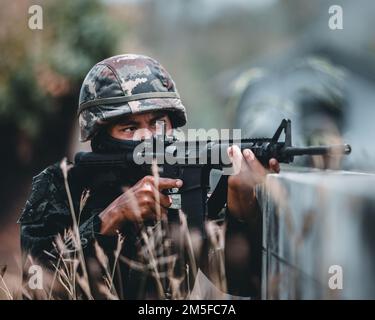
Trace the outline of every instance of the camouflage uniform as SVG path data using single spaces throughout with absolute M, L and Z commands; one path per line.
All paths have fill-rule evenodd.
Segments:
M 83 83 L 80 94 L 78 115 L 80 126 L 81 141 L 95 140 L 101 128 L 124 115 L 162 110 L 167 112 L 174 128 L 186 124 L 186 113 L 173 81 L 164 68 L 156 61 L 148 57 L 137 55 L 122 55 L 110 58 L 98 63 L 90 70 Z M 21 243 L 24 259 L 28 254 L 44 265 L 51 268 L 51 258 L 45 252 L 55 253 L 53 245 L 56 235 L 61 234 L 72 225 L 72 218 L 62 172 L 58 163 L 49 167 L 33 178 L 31 194 L 19 220 L 21 227 Z M 116 198 L 123 193 L 123 186 L 133 186 L 144 174 L 135 168 L 126 172 L 96 172 L 92 176 L 84 174 L 75 167 L 69 171 L 68 180 L 71 191 L 74 209 L 79 225 L 79 233 L 86 260 L 95 257 L 94 243 L 97 242 L 103 249 L 109 260 L 113 261 L 113 252 L 117 244 L 117 237 L 105 236 L 99 233 L 101 221 L 98 215 Z M 114 283 L 120 298 L 144 298 L 143 293 L 139 290 L 143 282 L 147 281 L 147 276 L 128 267 L 125 263 L 121 263 L 117 269 Z M 137 259 L 139 240 L 137 232 L 132 224 L 125 224 L 123 232 L 126 238 L 121 254 L 133 260 Z M 81 197 L 86 187 L 90 185 L 90 195 L 82 211 L 79 214 Z M 105 175 L 104 183 L 100 183 Z M 239 269 L 233 272 L 239 274 Z
M 167 112 L 174 127 L 183 126 L 186 122 L 186 114 L 175 85 L 171 77 L 163 67 L 155 60 L 145 56 L 128 54 L 109 58 L 98 63 L 89 72 L 83 82 L 80 93 L 78 114 L 80 127 L 80 141 L 94 140 L 100 128 L 125 115 L 161 110 Z M 64 184 L 64 178 L 58 163 L 49 167 L 35 177 L 32 183 L 32 191 L 19 220 L 21 227 L 21 245 L 25 260 L 27 254 L 45 266 L 52 268 L 51 259 L 45 252 L 56 253 L 52 244 L 57 234 L 63 234 L 65 230 L 72 226 L 72 217 Z M 130 172 L 105 172 L 105 183 L 101 183 L 100 174 L 95 171 L 94 178 L 84 175 L 73 167 L 69 172 L 68 180 L 71 191 L 75 213 L 80 222 L 79 229 L 81 241 L 86 257 L 91 257 L 95 256 L 93 244 L 97 241 L 111 261 L 113 257 L 113 251 L 116 247 L 118 238 L 114 237 L 104 236 L 99 233 L 101 220 L 98 216 L 113 200 L 122 194 L 124 186 L 132 186 L 146 174 L 138 172 L 136 167 Z M 121 282 L 127 283 L 126 288 L 117 293 L 123 298 L 140 298 L 137 288 L 142 277 L 129 276 L 133 272 L 123 264 L 120 271 L 123 281 L 117 281 L 117 288 L 121 288 Z M 125 225 L 123 232 L 126 236 L 128 245 L 124 245 L 122 255 L 135 259 L 135 245 L 139 240 L 135 231 L 131 225 Z M 79 215 L 81 196 L 89 184 L 91 194 Z M 112 175 L 112 179 L 108 179 L 108 175 Z

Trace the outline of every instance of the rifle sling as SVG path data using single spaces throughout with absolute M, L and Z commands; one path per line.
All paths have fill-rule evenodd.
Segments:
M 218 213 L 222 210 L 225 205 L 227 201 L 228 176 L 223 174 L 220 178 L 218 183 L 216 187 L 207 202 L 207 210 L 208 218 L 211 219 L 217 219 L 218 217 Z

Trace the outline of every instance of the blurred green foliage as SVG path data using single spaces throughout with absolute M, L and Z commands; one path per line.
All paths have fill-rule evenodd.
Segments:
M 4 0 L 5 10 L 0 15 L 0 45 L 3 49 L 0 54 L 0 126 L 13 127 L 16 132 L 20 132 L 31 140 L 37 143 L 45 128 L 52 125 L 56 121 L 64 121 L 61 116 L 67 117 L 74 114 L 77 106 L 79 88 L 84 76 L 95 63 L 115 53 L 119 36 L 119 28 L 107 14 L 107 7 L 97 0 L 72 0 L 39 2 L 43 9 L 43 30 L 29 30 L 27 22 L 29 17 L 27 8 L 36 1 L 20 0 L 16 7 L 11 1 Z M 9 14 L 15 19 L 10 19 Z

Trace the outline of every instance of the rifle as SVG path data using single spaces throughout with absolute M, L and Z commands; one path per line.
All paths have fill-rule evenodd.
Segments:
M 179 141 L 174 137 L 166 136 L 164 125 L 158 134 L 150 139 L 142 141 L 135 148 L 141 146 L 140 150 L 126 151 L 110 154 L 106 153 L 82 152 L 75 155 L 75 167 L 89 169 L 102 169 L 119 168 L 128 170 L 139 164 L 144 170 L 145 174 L 151 174 L 151 164 L 154 160 L 159 168 L 160 177 L 165 177 L 183 180 L 183 186 L 179 189 L 173 189 L 166 192 L 172 199 L 172 209 L 180 209 L 186 214 L 189 226 L 197 228 L 202 230 L 206 218 L 215 219 L 226 204 L 228 176 L 222 175 L 216 187 L 207 201 L 210 188 L 209 181 L 211 170 L 215 169 L 224 170 L 230 168 L 230 160 L 227 154 L 227 149 L 230 145 L 237 144 L 242 150 L 251 149 L 260 163 L 264 166 L 268 165 L 270 159 L 274 158 L 281 163 L 292 163 L 295 156 L 310 155 L 343 155 L 351 153 L 351 147 L 347 144 L 342 145 L 320 146 L 296 147 L 292 146 L 291 121 L 284 118 L 272 138 L 255 138 L 236 140 L 230 139 L 226 141 L 219 140 L 215 141 L 208 140 L 204 141 Z M 283 131 L 285 135 L 284 141 L 279 141 Z M 168 160 L 173 159 L 174 163 Z

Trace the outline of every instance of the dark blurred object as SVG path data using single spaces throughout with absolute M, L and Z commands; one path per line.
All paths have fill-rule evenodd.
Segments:
M 374 81 L 375 71 L 373 67 L 373 59 L 365 54 L 355 54 L 326 45 L 311 44 L 301 46 L 277 58 L 256 63 L 234 79 L 234 87 L 240 88 L 229 101 L 230 107 L 236 109 L 235 124 L 243 130 L 243 135 L 257 135 L 268 136 L 272 131 L 272 126 L 276 125 L 282 118 L 289 118 L 298 126 L 293 128 L 296 137 L 293 142 L 297 145 L 312 144 L 339 144 L 344 141 L 353 145 L 353 154 L 341 163 L 326 161 L 326 159 L 304 159 L 314 166 L 319 167 L 340 168 L 370 171 L 375 170 L 374 160 L 375 150 L 373 146 L 374 128 L 371 121 L 374 110 L 371 106 L 371 101 L 375 100 L 374 87 Z
M 245 135 L 257 135 L 262 136 L 269 135 L 270 127 L 285 117 L 295 120 L 293 128 L 297 133 L 294 142 L 298 145 L 313 145 L 340 144 L 342 131 L 345 120 L 346 100 L 346 91 L 344 83 L 345 74 L 343 70 L 333 65 L 326 60 L 318 56 L 307 56 L 293 61 L 285 66 L 268 71 L 264 69 L 253 78 L 248 77 L 246 88 L 241 95 L 238 105 L 236 121 L 237 125 L 245 131 Z M 329 164 L 323 164 L 325 168 Z
M 307 143 L 324 143 L 324 139 L 330 139 L 326 136 L 339 136 L 343 129 L 345 118 L 347 99 L 347 94 L 345 86 L 345 71 L 322 58 L 316 57 L 309 57 L 298 62 L 286 76 L 292 78 L 291 88 L 289 94 L 298 111 L 301 118 L 301 125 L 304 137 Z M 317 136 L 322 136 L 323 141 L 315 141 Z

